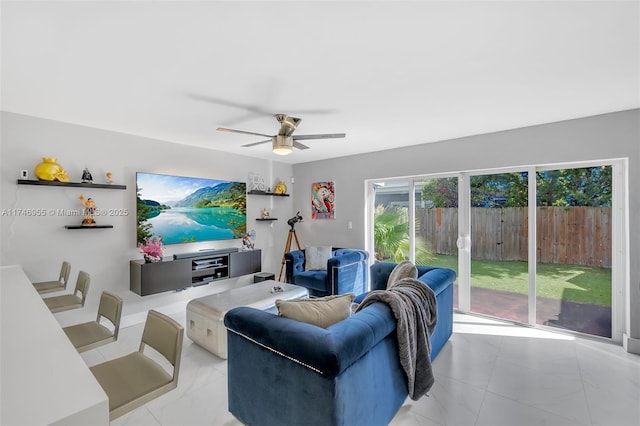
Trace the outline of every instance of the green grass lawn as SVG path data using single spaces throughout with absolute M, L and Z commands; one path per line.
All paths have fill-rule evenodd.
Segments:
M 606 306 L 611 307 L 611 269 L 574 265 L 552 264 L 537 264 L 537 296 L 568 300 Z M 507 262 L 479 260 L 471 260 L 472 286 L 519 293 L 528 294 L 528 271 L 526 262 Z M 428 263 L 431 265 L 445 267 L 458 271 L 457 257 L 439 255 Z

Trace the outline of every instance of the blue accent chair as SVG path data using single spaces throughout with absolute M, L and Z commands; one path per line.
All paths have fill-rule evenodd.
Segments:
M 227 329 L 228 357 L 228 410 L 239 420 L 246 425 L 279 426 L 359 426 L 386 425 L 392 420 L 408 395 L 406 376 L 399 362 L 395 318 L 389 306 L 383 303 L 374 303 L 346 319 L 325 329 L 249 307 L 234 308 L 225 315 L 224 322 Z M 451 304 L 444 312 L 452 312 L 452 284 L 456 274 L 451 269 L 429 268 L 420 278 L 433 288 L 437 297 L 439 318 L 435 333 L 447 334 L 445 330 L 451 330 L 451 318 L 441 312 L 440 305 Z M 442 348 L 441 336 L 432 340 L 432 360 Z M 380 285 L 384 274 L 380 267 L 372 268 Z
M 348 293 L 360 294 L 367 290 L 369 266 L 368 262 L 369 254 L 366 250 L 337 248 L 332 250 L 332 256 L 327 263 L 327 270 L 305 270 L 305 250 L 298 250 L 285 253 L 286 271 L 286 282 L 307 288 L 311 296 L 320 297 Z

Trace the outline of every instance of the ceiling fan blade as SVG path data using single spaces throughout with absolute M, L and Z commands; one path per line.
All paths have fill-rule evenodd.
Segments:
M 241 145 L 241 147 L 250 147 L 262 144 L 269 142 L 272 142 L 272 139 L 268 139 L 268 140 L 251 143 L 249 144 Z
M 212 96 L 205 95 L 194 93 L 190 93 L 186 95 L 193 99 L 214 104 L 236 108 L 245 110 L 251 112 L 255 114 L 267 116 L 272 114 L 271 112 L 257 105 L 244 104 Z
M 301 140 L 320 139 L 341 138 L 343 138 L 347 135 L 344 133 L 336 133 L 332 134 L 327 134 L 305 135 L 294 135 L 293 138 L 295 140 Z
M 290 109 L 285 109 L 283 110 L 289 111 L 293 113 L 303 115 L 316 114 L 320 115 L 325 114 L 333 114 L 337 112 L 337 110 L 335 109 L 300 109 L 288 108 Z
M 311 148 L 307 146 L 294 140 L 293 142 L 293 146 L 298 149 L 303 150 Z
M 251 135 L 262 136 L 271 138 L 272 136 L 273 135 L 269 135 L 260 133 L 245 131 L 232 129 L 219 127 L 216 129 L 219 131 L 231 132 L 236 133 L 247 134 Z
M 186 93 L 186 96 L 198 101 L 245 110 L 253 113 L 257 115 L 262 115 L 264 116 L 273 115 L 272 111 L 267 109 L 263 106 L 255 104 L 246 104 L 212 96 L 199 93 L 190 93 Z M 335 109 L 329 109 L 323 108 L 311 109 L 283 108 L 279 109 L 293 112 L 300 115 L 310 114 L 333 114 L 338 111 Z M 272 83 L 269 83 L 270 87 L 274 87 Z M 272 101 L 265 103 L 273 103 Z M 273 96 L 269 96 L 270 99 Z

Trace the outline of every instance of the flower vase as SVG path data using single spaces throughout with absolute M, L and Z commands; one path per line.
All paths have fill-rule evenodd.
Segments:
M 145 263 L 153 263 L 160 262 L 161 260 L 161 258 L 156 256 L 146 255 L 145 253 L 144 257 Z
M 44 157 L 42 159 L 43 161 L 35 167 L 34 173 L 36 177 L 40 180 L 45 181 L 54 181 L 69 182 L 70 180 L 66 172 L 60 165 L 56 163 L 56 158 Z

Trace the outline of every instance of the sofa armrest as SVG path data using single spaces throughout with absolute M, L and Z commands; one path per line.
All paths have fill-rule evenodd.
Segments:
M 345 370 L 393 331 L 396 327 L 396 322 L 389 307 L 382 303 L 375 303 L 348 318 L 325 329 L 319 327 L 248 307 L 240 307 L 232 309 L 226 314 L 224 322 L 229 332 L 234 333 L 281 356 L 288 358 L 297 363 L 329 377 L 335 377 Z
M 292 278 L 295 273 L 303 272 L 305 263 L 305 254 L 304 250 L 297 250 L 295 251 L 288 252 L 284 255 L 286 266 L 286 281 L 290 283 L 293 282 Z
M 328 269 L 332 267 L 339 267 L 359 262 L 368 260 L 368 252 L 361 250 L 357 250 L 341 249 L 336 251 L 335 251 L 333 256 L 328 261 L 327 265 Z
M 328 281 L 327 285 L 334 288 L 330 288 L 326 291 L 332 294 L 342 294 L 352 292 L 357 295 L 365 291 L 368 280 L 368 252 L 361 250 L 340 249 L 334 252 L 334 256 L 328 260 L 327 265 Z
M 423 273 L 417 278 L 421 281 L 428 285 L 434 292 L 437 297 L 440 293 L 444 290 L 452 283 L 455 281 L 456 275 L 454 271 L 450 269 L 446 268 L 431 268 L 426 272 Z

